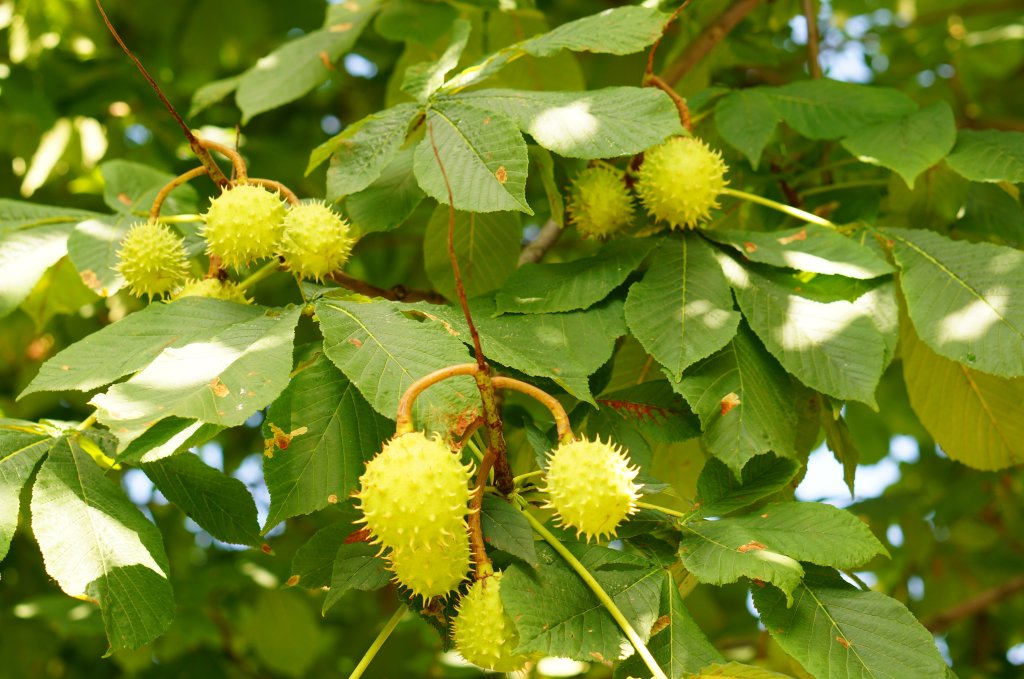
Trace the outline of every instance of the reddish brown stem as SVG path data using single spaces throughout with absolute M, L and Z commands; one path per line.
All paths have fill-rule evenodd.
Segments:
M 389 289 L 380 288 L 342 272 L 334 272 L 327 277 L 342 286 L 357 293 L 372 297 L 378 297 L 392 301 L 411 302 L 424 301 L 435 304 L 445 303 L 444 297 L 435 292 L 412 290 L 399 286 Z
M 690 114 L 688 106 L 683 98 L 667 83 L 663 79 L 656 75 L 651 75 L 647 80 L 648 85 L 656 87 L 666 93 L 673 101 L 678 111 L 681 123 L 686 130 L 692 132 L 692 127 Z
M 164 186 L 155 197 L 152 204 L 149 217 L 150 220 L 155 221 L 158 219 L 163 204 L 170 193 L 178 187 L 197 177 L 208 174 L 206 166 L 200 166 L 184 173 L 173 179 Z
M 661 74 L 662 79 L 670 85 L 674 85 L 735 28 L 741 20 L 759 4 L 761 0 L 737 0 L 714 19 L 705 29 L 702 33 L 693 40 L 678 58 L 673 61 Z
M 493 449 L 489 446 L 479 466 L 476 479 L 476 486 L 470 501 L 468 520 L 468 524 L 472 554 L 475 565 L 475 579 L 480 579 L 494 571 L 487 555 L 481 522 L 481 514 L 483 497 L 489 474 L 495 460 Z
M 258 178 L 245 178 L 242 183 L 253 184 L 259 185 L 278 192 L 283 195 L 286 200 L 292 205 L 298 205 L 300 201 L 295 193 L 285 185 L 277 181 L 268 179 Z
M 151 86 L 169 113 L 181 128 L 191 148 L 216 184 L 223 187 L 230 184 L 230 180 L 225 176 L 210 154 L 177 112 L 155 80 L 149 73 L 141 62 L 127 46 L 109 19 L 100 1 L 94 0 L 97 8 L 106 26 L 120 47 Z
M 414 428 L 412 420 L 412 407 L 417 397 L 430 386 L 451 377 L 463 375 L 474 375 L 479 369 L 478 365 L 474 363 L 448 366 L 430 373 L 418 379 L 408 386 L 400 399 L 396 415 L 396 435 L 412 432 Z
M 205 150 L 218 152 L 230 160 L 233 167 L 233 177 L 237 180 L 247 180 L 247 170 L 245 162 L 239 153 L 234 149 L 226 145 L 206 139 L 197 138 L 197 143 Z
M 930 618 L 923 623 L 928 630 L 940 634 L 953 624 L 960 620 L 978 615 L 994 605 L 1015 596 L 1024 590 L 1024 576 L 1018 576 L 995 588 L 985 591 Z
M 814 0 L 803 0 L 802 4 L 807 28 L 807 40 L 808 62 L 809 73 L 813 79 L 820 79 L 822 76 L 822 72 L 819 59 L 819 44 L 818 15 L 816 9 Z
M 671 26 L 685 8 L 690 4 L 691 0 L 685 0 L 672 14 L 663 26 L 662 31 L 660 35 L 653 44 L 649 52 L 643 82 L 645 86 L 654 75 L 654 65 L 655 55 L 657 50 L 668 31 Z
M 559 442 L 565 443 L 576 438 L 570 426 L 568 415 L 559 401 L 546 392 L 539 388 L 522 381 L 507 377 L 497 376 L 491 379 L 495 389 L 507 389 L 517 391 L 532 397 L 547 407 L 554 419 Z

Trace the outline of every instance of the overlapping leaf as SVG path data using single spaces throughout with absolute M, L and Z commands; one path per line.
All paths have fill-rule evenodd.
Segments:
M 391 573 L 386 567 L 385 561 L 377 556 L 380 547 L 363 542 L 356 542 L 351 544 L 342 544 L 337 550 L 332 572 L 330 588 L 322 609 L 325 614 L 348 591 L 352 589 L 367 591 L 378 589 L 388 584 L 392 577 Z
M 990 130 L 961 130 L 958 134 L 956 146 L 946 161 L 951 168 L 961 175 L 973 181 L 986 182 L 998 182 L 1005 181 L 1013 183 L 1024 182 L 1024 133 L 1012 131 Z
M 17 527 L 20 509 L 20 494 L 38 463 L 54 444 L 56 440 L 41 430 L 35 423 L 17 420 L 0 419 L 0 562 L 5 557 L 9 549 L 13 535 Z
M 390 230 L 397 227 L 409 217 L 425 196 L 416 179 L 413 169 L 414 148 L 399 150 L 391 161 L 382 171 L 379 178 L 363 190 L 348 196 L 345 203 L 349 218 L 359 233 L 364 234 L 371 232 Z M 328 191 L 328 198 L 339 198 Z
M 827 79 L 796 82 L 767 90 L 778 114 L 790 127 L 809 139 L 839 139 L 871 125 L 912 113 L 917 107 L 913 100 L 904 93 L 894 89 L 848 83 Z
M 471 298 L 490 292 L 498 288 L 515 269 L 522 236 L 519 213 L 513 212 L 477 213 L 458 212 L 455 216 L 453 245 L 466 295 Z M 458 300 L 453 271 L 447 245 L 449 210 L 448 206 L 439 206 L 428 223 L 424 236 L 423 248 L 424 266 L 428 277 L 436 289 L 451 300 Z
M 485 541 L 488 545 L 512 555 L 532 566 L 537 566 L 538 562 L 533 531 L 521 512 L 508 502 L 489 494 L 484 496 L 481 510 L 481 523 Z
M 746 156 L 755 170 L 757 169 L 764 149 L 773 135 L 777 126 L 778 118 L 770 96 L 761 88 L 750 88 L 733 91 L 721 99 L 715 108 L 715 124 L 723 139 Z
M 785 488 L 801 468 L 797 460 L 766 454 L 753 458 L 745 464 L 739 478 L 722 462 L 716 459 L 709 459 L 702 470 L 697 484 L 697 512 L 703 516 L 720 516 L 744 507 Z

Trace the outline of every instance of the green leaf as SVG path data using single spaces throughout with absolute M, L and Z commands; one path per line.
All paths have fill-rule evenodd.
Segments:
M 801 467 L 796 460 L 769 454 L 755 456 L 745 464 L 739 478 L 720 460 L 714 458 L 708 459 L 698 479 L 696 504 L 698 515 L 707 517 L 721 516 L 750 505 L 787 487 Z
M 855 568 L 863 565 L 877 554 L 888 554 L 865 523 L 849 512 L 825 504 L 798 502 L 766 504 L 753 514 L 710 521 L 691 521 L 682 526 L 684 532 L 680 545 L 680 554 L 687 569 L 703 582 L 719 585 L 737 581 L 740 576 L 773 583 L 789 597 L 800 583 L 805 571 L 799 561 L 838 568 Z
M 829 408 L 822 408 L 820 412 L 821 421 L 825 432 L 825 438 L 827 446 L 837 461 L 843 465 L 843 478 L 850 492 L 851 499 L 855 498 L 854 487 L 855 477 L 858 464 L 860 460 L 860 454 L 845 419 L 837 413 L 833 414 Z
M 564 219 L 565 207 L 561 189 L 556 182 L 555 175 L 554 160 L 550 152 L 536 145 L 529 145 L 528 150 L 530 160 L 536 169 L 535 177 L 540 180 L 547 198 L 550 215 L 549 219 L 560 226 L 564 226 Z
M 580 578 L 549 545 L 538 544 L 537 554 L 540 565 L 536 570 L 517 562 L 512 564 L 505 572 L 501 589 L 502 601 L 507 612 L 515 622 L 520 638 L 519 653 L 541 652 L 546 655 L 592 661 L 596 659 L 610 662 L 617 659 L 628 641 L 612 617 Z M 599 582 L 641 637 L 646 639 L 658 615 L 664 572 L 640 557 L 598 546 L 589 546 L 573 543 L 567 546 Z
M 22 303 L 50 267 L 67 254 L 67 242 L 74 225 L 70 220 L 57 223 L 44 224 L 33 228 L 0 232 L 0 318 L 10 314 Z
M 443 84 L 446 76 L 458 63 L 466 46 L 469 37 L 471 26 L 470 22 L 464 19 L 456 19 L 452 27 L 452 34 L 448 47 L 435 59 L 415 64 L 406 70 L 404 79 L 400 89 L 421 103 L 425 103 Z
M 352 589 L 367 591 L 372 591 L 386 586 L 391 581 L 391 575 L 384 560 L 377 555 L 381 548 L 362 541 L 350 544 L 343 544 L 338 548 L 334 562 L 330 588 L 321 610 L 324 614 L 339 601 L 346 592 Z
M 205 464 L 197 455 L 186 452 L 142 464 L 142 469 L 160 491 L 213 537 L 227 543 L 252 546 L 259 546 L 261 542 L 255 503 L 245 484 Z
M 735 334 L 741 316 L 734 309 L 728 284 L 708 245 L 697 234 L 690 232 L 679 238 L 667 238 L 654 254 L 649 268 L 642 281 L 631 287 L 625 306 L 626 320 L 632 333 L 652 356 L 667 369 L 672 379 L 678 380 L 683 370 L 725 346 Z
M 415 0 L 393 0 L 382 8 L 375 21 L 374 28 L 384 38 L 394 41 L 415 41 L 429 46 L 443 36 L 458 15 L 457 11 L 450 5 L 443 3 L 426 3 Z
M 127 234 L 132 222 L 124 215 L 112 217 L 86 220 L 76 224 L 69 236 L 67 243 L 68 256 L 79 272 L 82 282 L 100 296 L 108 297 L 114 294 L 124 286 L 124 279 L 115 268 L 119 260 L 117 255 L 121 242 Z
M 892 273 L 894 268 L 868 248 L 833 230 L 823 227 L 809 224 L 801 227 L 768 232 L 758 232 L 738 230 L 708 230 L 705 235 L 715 242 L 730 246 L 751 261 L 810 272 L 832 275 L 840 275 L 857 279 L 870 279 Z
M 174 617 L 174 601 L 168 575 L 168 565 L 159 530 L 131 503 L 118 486 L 111 482 L 74 438 L 64 438 L 54 446 L 37 474 L 33 489 L 31 505 L 33 531 L 42 553 L 47 572 L 67 595 L 96 601 L 100 605 L 108 640 L 112 649 L 137 648 L 155 639 L 167 629 Z
M 944 100 L 933 105 L 897 118 L 874 124 L 859 130 L 843 139 L 842 144 L 848 151 L 863 162 L 889 168 L 897 172 L 911 189 L 917 176 L 943 159 L 953 147 L 957 133 L 953 112 Z
M 264 308 L 196 297 L 189 297 L 167 304 L 153 304 L 95 332 L 60 352 L 44 364 L 20 397 L 39 391 L 90 390 L 142 369 L 168 348 L 177 349 L 228 332 L 234 325 L 242 326 L 255 322 L 267 312 Z
M 771 451 L 781 456 L 794 457 L 797 419 L 794 411 L 795 393 L 785 372 L 744 324 L 730 343 L 718 353 L 685 370 L 682 380 L 673 386 L 687 401 L 700 418 L 704 432 L 704 442 L 710 452 L 730 467 L 737 475 L 750 458 Z
M 18 524 L 20 508 L 20 496 L 23 487 L 28 481 L 39 462 L 56 442 L 47 434 L 38 430 L 38 426 L 31 422 L 7 419 L 0 419 L 0 562 L 6 556 Z
M 458 95 L 453 101 L 462 101 L 479 108 L 498 112 L 515 122 L 523 132 L 529 133 L 539 145 L 564 157 L 591 159 L 633 155 L 661 142 L 667 137 L 682 132 L 678 111 L 669 97 L 656 88 L 612 87 L 586 92 L 551 92 L 497 89 L 479 90 Z
M 789 679 L 789 675 L 782 674 L 761 668 L 735 662 L 710 664 L 698 672 L 687 676 L 687 679 Z
M 731 259 L 721 256 L 720 261 L 732 286 L 745 318 L 768 350 L 787 370 L 807 386 L 840 399 L 861 401 L 875 409 L 874 393 L 884 367 L 885 341 L 866 310 L 845 299 L 827 302 L 815 301 L 793 291 L 800 285 L 785 286 L 737 263 Z
M 909 114 L 916 110 L 917 106 L 909 96 L 895 89 L 841 82 L 827 79 L 796 82 L 765 91 L 771 98 L 778 115 L 799 134 L 811 139 L 839 139 L 871 125 Z
M 626 333 L 621 301 L 613 299 L 584 311 L 556 314 L 506 315 L 495 317 L 494 298 L 487 297 L 474 300 L 470 307 L 487 358 L 531 376 L 550 379 L 577 398 L 594 404 L 588 378 L 609 360 L 614 349 L 615 340 Z M 464 343 L 473 344 L 460 309 L 422 304 L 413 307 L 428 317 L 442 320 Z
M 379 178 L 366 188 L 347 197 L 345 204 L 349 217 L 360 234 L 394 229 L 403 223 L 413 212 L 425 196 L 416 179 L 413 169 L 414 148 L 407 148 L 399 151 L 392 160 L 383 170 Z M 339 198 L 328 192 L 328 198 L 333 200 Z
M 201 86 L 193 92 L 189 114 L 190 119 L 203 111 L 225 99 L 230 94 L 236 90 L 244 74 L 240 74 L 230 77 L 210 82 Z
M 715 125 L 724 140 L 747 157 L 753 169 L 757 169 L 764 149 L 775 132 L 779 117 L 773 105 L 772 99 L 763 88 L 752 88 L 733 91 L 722 98 L 715 107 Z
M 360 2 L 351 2 L 329 5 L 324 27 L 286 43 L 263 58 L 241 76 L 235 100 L 242 112 L 243 126 L 257 114 L 282 106 L 301 97 L 325 81 L 330 75 L 330 65 L 352 48 L 367 24 L 379 8 L 380 0 L 360 0 Z
M 75 314 L 84 307 L 90 306 L 99 299 L 97 295 L 84 284 L 75 266 L 68 257 L 63 257 L 43 275 L 21 305 L 21 309 L 34 321 L 37 328 L 43 329 L 55 315 Z
M 166 348 L 146 367 L 127 381 L 113 386 L 89 401 L 97 407 L 99 421 L 107 425 L 124 444 L 135 438 L 159 420 L 172 415 L 227 426 L 241 425 L 251 414 L 272 402 L 287 385 L 292 365 L 293 338 L 301 306 L 286 310 L 271 309 L 250 320 L 234 324 L 219 332 L 197 337 L 185 345 Z M 222 307 L 239 306 L 230 302 L 221 302 Z
M 221 431 L 223 427 L 202 422 L 174 417 L 169 417 L 156 423 L 143 434 L 134 440 L 117 456 L 115 461 L 138 465 L 163 459 L 207 442 Z
M 481 510 L 481 523 L 485 542 L 494 548 L 510 554 L 535 567 L 539 564 L 536 552 L 534 534 L 529 523 L 513 505 L 501 498 L 485 493 Z
M 563 24 L 547 33 L 532 38 L 520 44 L 525 52 L 538 57 L 549 56 L 563 49 L 578 52 L 584 51 L 620 55 L 630 54 L 641 51 L 654 42 L 661 34 L 668 15 L 650 7 L 630 6 L 605 10 L 599 13 Z
M 572 311 L 587 308 L 607 297 L 609 293 L 623 283 L 632 271 L 637 268 L 656 243 L 653 239 L 626 238 L 607 241 L 595 255 L 568 262 L 552 263 L 527 263 L 515 270 L 496 295 L 496 311 L 500 313 L 548 313 Z
M 356 388 L 326 357 L 319 355 L 311 366 L 298 373 L 268 410 L 263 426 L 266 445 L 263 468 L 271 499 L 266 528 L 271 529 L 286 518 L 313 512 L 344 500 L 357 486 L 366 461 L 379 451 L 383 440 L 394 432 L 394 425 L 373 410 Z
M 455 364 L 466 363 L 469 359 L 464 346 L 439 324 L 424 323 L 405 317 L 396 304 L 383 301 L 366 302 L 350 301 L 325 297 L 316 302 L 316 313 L 324 339 L 324 352 L 356 386 L 377 412 L 394 419 L 400 397 L 412 382 L 436 370 Z M 460 416 L 476 407 L 477 389 L 470 377 L 459 377 L 445 381 L 426 390 L 415 402 L 414 415 L 417 422 L 440 431 L 459 420 Z
M 652 441 L 669 443 L 687 440 L 700 435 L 700 422 L 667 380 L 651 380 L 604 394 L 597 400 L 611 429 L 620 429 L 614 423 L 618 420 L 639 432 Z
M 1007 181 L 1013 183 L 1024 182 L 1024 133 L 1011 131 L 987 130 L 959 130 L 956 145 L 945 162 L 955 171 L 971 181 L 986 182 L 994 182 Z
M 428 133 L 415 150 L 414 169 L 420 188 L 444 205 L 449 203 L 445 178 L 438 166 L 439 157 L 451 189 L 456 209 L 477 212 L 491 212 L 515 210 L 533 214 L 525 198 L 525 189 L 528 166 L 527 146 L 515 124 L 504 116 L 448 99 L 431 106 L 427 112 Z M 432 144 L 430 130 L 437 150 L 437 158 Z
M 300 586 L 310 589 L 326 588 L 330 585 L 334 563 L 339 548 L 351 534 L 358 530 L 348 519 L 327 525 L 316 532 L 310 539 L 297 549 L 291 563 L 291 575 L 288 580 L 289 586 Z M 350 519 L 354 516 L 354 511 L 346 517 Z
M 153 201 L 162 188 L 173 179 L 174 175 L 140 163 L 118 160 L 111 160 L 101 164 L 100 169 L 104 182 L 104 201 L 113 210 L 132 222 L 143 222 L 146 218 L 138 215 L 148 214 Z M 162 215 L 186 213 L 195 213 L 197 206 L 197 192 L 190 184 L 182 184 L 174 189 L 166 198 L 161 211 Z
M 962 214 L 953 225 L 953 234 L 965 233 L 975 237 L 979 236 L 1005 244 L 1024 243 L 1024 211 L 1017 195 L 1011 194 L 1007 187 L 997 184 L 971 183 Z
M 330 157 L 331 162 L 327 172 L 327 195 L 333 200 L 363 190 L 377 180 L 398 152 L 405 139 L 409 124 L 420 111 L 419 107 L 406 103 L 372 114 L 353 124 L 312 151 L 306 171 L 307 175 Z
M 774 587 L 754 588 L 754 603 L 773 638 L 813 676 L 825 676 L 835 679 L 904 679 L 908 677 L 945 677 L 946 667 L 931 635 L 901 603 L 878 592 L 857 590 L 833 572 L 809 567 L 805 581 L 794 592 L 794 605 L 787 607 L 787 601 Z
M 514 212 L 477 213 L 456 212 L 455 219 L 453 245 L 467 297 L 472 298 L 492 291 L 499 287 L 516 268 L 522 234 L 519 214 Z M 444 204 L 436 208 L 425 230 L 423 244 L 423 256 L 426 273 L 434 288 L 451 300 L 458 299 L 447 243 L 450 208 Z
M 78 209 L 48 206 L 26 202 L 0 198 L 0 237 L 16 230 L 25 230 L 47 225 L 68 223 L 73 224 L 101 216 L 93 212 Z
M 896 229 L 888 229 L 884 232 L 891 239 L 894 257 L 901 270 L 900 282 L 909 314 L 920 337 L 932 350 L 943 356 L 978 370 L 1004 377 L 1024 376 L 1024 253 L 1018 250 L 987 243 L 956 242 L 929 231 Z
M 651 637 L 648 647 L 660 667 L 673 679 L 683 677 L 712 663 L 724 661 L 723 657 L 708 640 L 688 611 L 679 590 L 670 575 L 664 581 L 660 612 L 661 619 L 666 620 L 669 624 Z M 614 676 L 620 678 L 644 676 L 649 671 L 641 658 L 635 654 L 616 668 Z
M 249 596 L 238 620 L 232 620 L 233 635 L 258 659 L 263 675 L 288 676 L 297 679 L 310 676 L 312 668 L 328 641 L 321 622 L 316 618 L 305 594 L 294 590 L 268 589 L 258 588 Z
M 1001 469 L 1024 462 L 1024 417 L 1020 416 L 1021 405 L 1024 401 L 1024 378 L 1009 379 L 992 376 L 939 356 L 918 338 L 912 327 L 905 320 L 901 327 L 901 349 L 904 377 L 911 405 L 921 422 L 935 441 L 949 457 L 973 468 L 988 470 Z

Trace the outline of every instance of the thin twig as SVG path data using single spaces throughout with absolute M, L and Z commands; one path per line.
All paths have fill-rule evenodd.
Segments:
M 812 79 L 821 79 L 822 73 L 819 57 L 819 45 L 818 16 L 816 9 L 814 0 L 802 0 L 804 17 L 806 21 L 807 35 L 808 69 Z
M 559 240 L 563 230 L 562 225 L 550 218 L 541 229 L 536 238 L 523 248 L 520 254 L 518 261 L 517 266 L 521 266 L 528 263 L 535 263 L 541 260 L 549 249 Z
M 233 174 L 232 176 L 234 180 L 245 180 L 247 177 L 247 169 L 244 161 L 238 151 L 226 145 L 207 139 L 197 138 L 197 142 L 203 149 L 220 153 L 231 161 L 233 168 Z
M 516 391 L 530 396 L 547 407 L 551 413 L 555 422 L 558 438 L 561 443 L 567 443 L 576 438 L 570 426 L 570 422 L 567 414 L 560 402 L 548 393 L 537 387 L 513 378 L 497 376 L 492 378 L 492 383 L 495 389 L 506 389 Z
M 673 61 L 661 74 L 661 78 L 670 85 L 674 85 L 683 77 L 708 53 L 732 31 L 738 23 L 758 5 L 761 0 L 737 0 L 720 14 L 706 27 L 702 33 L 693 40 L 678 58 Z
M 376 286 L 351 276 L 343 272 L 335 272 L 328 275 L 329 279 L 351 291 L 371 297 L 377 297 L 393 301 L 412 303 L 422 301 L 434 304 L 441 304 L 445 302 L 444 297 L 438 293 L 429 291 L 410 290 L 402 286 L 387 289 Z
M 109 19 L 100 1 L 95 0 L 96 5 L 107 28 L 121 48 L 154 90 L 169 113 L 181 128 L 192 150 L 206 169 L 208 173 L 217 185 L 222 187 L 230 184 L 230 180 L 225 176 L 208 151 L 200 142 L 167 98 L 155 80 L 148 72 L 142 63 L 127 46 Z
M 688 106 L 685 100 L 667 83 L 663 79 L 656 75 L 651 75 L 647 80 L 647 84 L 655 87 L 666 93 L 672 100 L 676 107 L 679 114 L 681 124 L 686 130 L 692 132 L 692 127 L 691 118 Z
M 154 199 L 149 214 L 149 219 L 155 222 L 158 218 L 163 204 L 168 196 L 173 190 L 194 178 L 208 173 L 206 166 L 200 166 L 184 173 L 173 179 L 164 186 L 161 189 Z
M 660 35 L 656 40 L 649 51 L 646 69 L 644 75 L 643 84 L 647 85 L 649 81 L 654 75 L 654 65 L 655 55 L 657 50 L 668 31 L 671 26 L 685 8 L 690 4 L 691 0 L 685 0 L 672 14 L 664 24 Z
M 378 652 L 405 615 L 407 611 L 404 605 L 400 605 L 370 646 L 364 654 L 360 661 L 349 676 L 349 679 L 359 679 L 363 674 Z
M 412 408 L 415 401 L 421 393 L 431 386 L 451 377 L 474 374 L 480 369 L 477 363 L 469 363 L 448 366 L 432 372 L 416 380 L 406 388 L 400 399 L 396 414 L 396 436 L 414 431 L 414 425 L 412 421 Z
M 924 626 L 930 631 L 938 633 L 945 630 L 955 623 L 963 619 L 975 616 L 996 604 L 1009 599 L 1024 590 L 1024 576 L 1018 576 L 995 588 L 983 592 L 934 616 L 923 622 Z

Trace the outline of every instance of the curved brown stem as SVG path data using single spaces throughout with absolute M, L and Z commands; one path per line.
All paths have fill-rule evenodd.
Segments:
M 564 443 L 574 440 L 575 436 L 570 426 L 569 418 L 564 408 L 559 401 L 542 389 L 516 379 L 508 377 L 497 376 L 492 378 L 492 383 L 496 389 L 506 389 L 516 391 L 530 396 L 547 407 L 554 419 L 559 442 Z
M 812 79 L 821 79 L 822 73 L 819 57 L 819 42 L 818 15 L 815 7 L 814 0 L 803 0 L 802 7 L 806 22 L 807 30 L 808 68 Z
M 661 75 L 662 79 L 670 85 L 677 83 L 695 65 L 732 31 L 739 22 L 759 4 L 762 0 L 737 0 L 724 10 L 691 42 L 678 58 L 665 68 Z
M 155 197 L 150 210 L 149 218 L 154 221 L 158 219 L 163 204 L 168 196 L 173 190 L 194 178 L 208 173 L 206 166 L 200 166 L 184 173 L 173 179 L 164 186 Z
M 234 180 L 243 181 L 247 179 L 247 169 L 244 161 L 238 152 L 230 147 L 211 140 L 196 138 L 198 143 L 203 149 L 215 151 L 223 155 L 231 161 L 234 171 Z
M 663 79 L 656 75 L 651 75 L 645 84 L 656 87 L 664 92 L 671 98 L 677 109 L 682 126 L 688 131 L 692 132 L 692 126 L 690 114 L 688 106 L 683 98 L 667 83 Z
M 428 291 L 411 290 L 402 286 L 386 289 L 378 287 L 342 272 L 335 272 L 327 276 L 333 281 L 354 292 L 372 297 L 379 297 L 390 300 L 411 303 L 421 301 L 425 301 L 432 304 L 442 304 L 446 301 L 439 293 Z
M 292 205 L 298 205 L 300 201 L 295 193 L 285 185 L 274 180 L 259 178 L 245 178 L 242 183 L 255 184 L 279 192 Z
M 668 31 L 671 26 L 683 10 L 690 4 L 691 0 L 685 0 L 673 13 L 665 23 L 663 27 L 660 35 L 653 44 L 649 52 L 643 83 L 646 85 L 653 76 L 655 55 L 657 50 Z
M 405 391 L 400 399 L 396 415 L 396 435 L 400 435 L 414 431 L 412 420 L 412 407 L 415 400 L 423 391 L 434 384 L 454 376 L 465 375 L 475 375 L 479 368 L 475 363 L 448 366 L 430 373 L 414 381 Z

